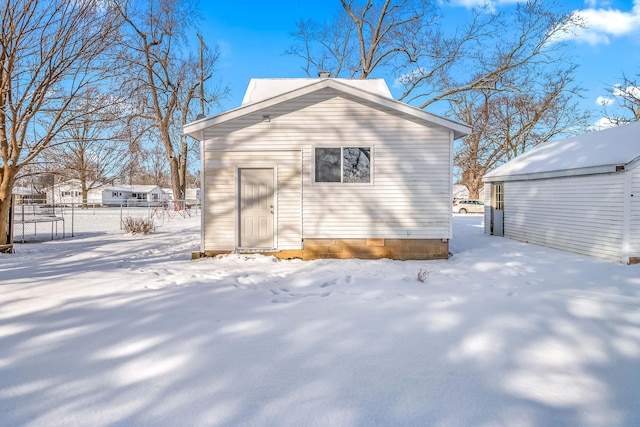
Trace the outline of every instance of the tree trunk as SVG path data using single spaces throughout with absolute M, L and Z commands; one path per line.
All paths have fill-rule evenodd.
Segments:
M 465 170 L 462 175 L 461 183 L 466 186 L 469 192 L 469 199 L 477 199 L 479 194 L 479 189 L 483 187 L 482 179 L 483 175 L 482 173 L 476 173 L 471 170 Z
M 188 147 L 185 135 L 181 135 L 181 153 L 179 169 L 180 169 L 180 184 L 182 199 L 186 199 L 186 192 L 187 186 L 186 182 L 187 172 L 187 163 Z
M 478 199 L 479 194 L 479 190 L 483 185 L 481 178 L 477 179 L 477 178 L 467 183 L 467 187 L 469 191 L 469 198 L 474 199 Z
M 176 210 L 180 210 L 184 207 L 182 203 L 178 203 L 178 201 L 182 200 L 181 191 L 179 171 L 179 164 L 178 159 L 174 156 L 169 156 L 169 160 L 171 180 L 174 204 Z
M 0 244 L 8 244 L 8 218 L 13 188 L 17 172 L 13 167 L 5 165 L 4 170 L 0 169 L 3 173 L 1 177 L 2 181 L 0 183 Z
M 86 183 L 86 178 L 82 178 L 81 181 L 82 204 L 81 206 L 82 210 L 87 208 L 88 196 L 88 191 Z

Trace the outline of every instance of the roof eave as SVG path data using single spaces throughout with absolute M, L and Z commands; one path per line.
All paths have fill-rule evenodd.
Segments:
M 455 140 L 471 133 L 471 127 L 433 114 L 396 100 L 390 99 L 353 87 L 332 79 L 321 79 L 317 82 L 274 97 L 243 106 L 206 118 L 187 124 L 182 129 L 185 134 L 198 140 L 202 139 L 202 130 L 261 110 L 329 87 L 333 88 L 345 93 L 398 111 L 428 122 L 444 127 L 453 131 Z
M 517 181 L 532 180 L 565 177 L 579 176 L 601 174 L 616 172 L 619 165 L 602 165 L 598 166 L 552 171 L 518 174 L 517 173 L 507 174 L 495 174 L 489 173 L 483 177 L 483 182 L 494 182 Z

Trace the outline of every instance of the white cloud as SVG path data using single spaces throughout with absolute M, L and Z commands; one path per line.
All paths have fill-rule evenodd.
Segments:
M 601 130 L 613 127 L 620 125 L 619 124 L 606 117 L 602 117 L 594 123 L 592 130 Z
M 577 28 L 572 38 L 592 45 L 603 44 L 610 44 L 612 37 L 618 37 L 632 34 L 640 31 L 640 0 L 634 0 L 634 5 L 630 11 L 623 11 L 619 9 L 605 8 L 596 8 L 597 1 L 586 1 L 590 8 L 574 11 L 574 14 L 584 22 L 587 28 Z
M 613 92 L 613 96 L 619 96 L 636 99 L 640 99 L 640 87 L 636 86 L 628 86 L 623 88 L 619 83 L 618 85 L 614 85 Z
M 614 99 L 610 97 L 598 96 L 596 100 L 596 104 L 602 106 L 608 106 L 612 105 L 615 101 Z
M 596 103 L 601 106 L 606 107 L 613 106 L 616 102 L 616 98 L 623 97 L 629 99 L 640 99 L 640 86 L 629 85 L 625 87 L 620 84 L 612 85 L 611 94 L 613 96 L 597 96 Z M 603 117 L 598 120 L 593 124 L 593 128 L 596 130 L 604 129 L 615 126 L 620 125 L 622 121 L 613 121 L 609 118 Z
M 424 75 L 426 71 L 424 68 L 419 68 L 402 75 L 395 79 L 393 87 L 398 88 L 414 83 L 418 79 Z

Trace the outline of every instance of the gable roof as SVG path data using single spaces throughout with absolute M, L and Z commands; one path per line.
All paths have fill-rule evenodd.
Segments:
M 382 79 L 374 79 L 370 81 L 365 79 L 347 79 L 321 78 L 319 79 L 252 79 L 254 87 L 248 89 L 245 97 L 249 103 L 244 104 L 237 108 L 187 124 L 183 129 L 184 133 L 198 140 L 202 138 L 202 131 L 210 127 L 215 126 L 306 95 L 325 90 L 335 90 L 346 96 L 351 97 L 379 108 L 390 109 L 402 116 L 427 123 L 432 126 L 442 127 L 453 131 L 455 139 L 468 135 L 472 131 L 470 127 L 392 99 L 386 85 Z M 285 92 L 278 92 L 278 90 L 289 90 Z M 265 80 L 259 84 L 257 80 Z
M 274 97 L 280 94 L 286 93 L 314 83 L 319 79 L 309 78 L 280 78 L 260 79 L 252 78 L 250 81 L 241 105 L 247 105 Z M 393 99 L 384 79 L 350 79 L 334 78 L 333 80 L 389 99 Z
M 565 139 L 545 142 L 537 146 L 485 175 L 482 180 L 488 181 L 534 179 L 561 176 L 570 176 L 600 173 L 616 172 L 616 166 L 624 166 L 640 158 L 640 121 L 620 126 Z

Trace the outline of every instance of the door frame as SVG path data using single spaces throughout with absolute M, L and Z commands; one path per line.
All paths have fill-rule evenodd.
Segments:
M 491 182 L 491 235 L 503 237 L 504 235 L 504 223 L 505 225 L 504 216 L 504 182 Z M 500 188 L 500 200 L 497 200 L 496 193 L 496 188 Z M 496 222 L 500 222 L 500 228 L 496 227 Z M 501 212 L 498 215 L 497 212 Z
M 247 249 L 266 252 L 270 249 L 278 249 L 278 201 L 277 192 L 278 194 L 277 182 L 278 170 L 277 165 L 270 163 L 252 163 L 250 164 L 237 164 L 234 168 L 235 205 L 235 249 L 242 249 L 240 245 L 241 239 L 241 188 L 240 184 L 241 170 L 252 169 L 271 169 L 273 176 L 273 248 L 247 248 Z

